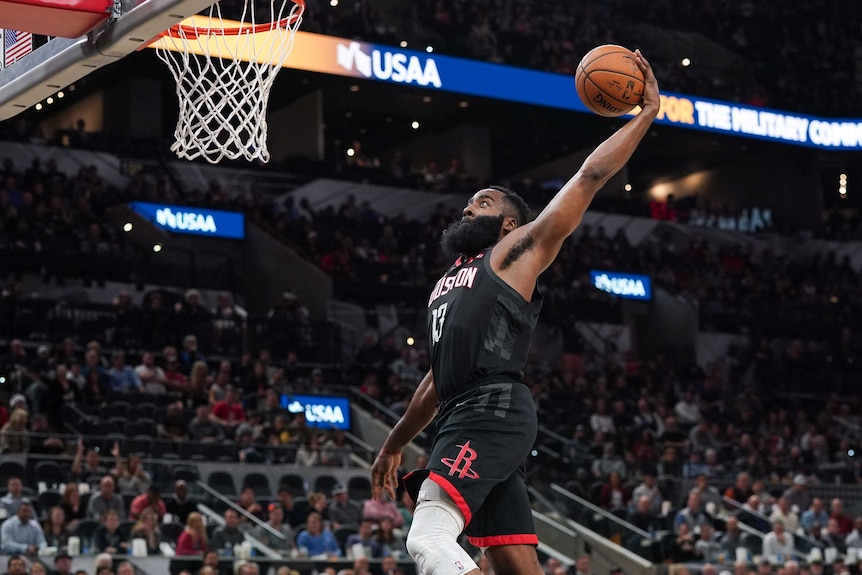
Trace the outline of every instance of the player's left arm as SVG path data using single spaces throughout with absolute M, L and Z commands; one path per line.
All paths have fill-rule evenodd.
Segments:
M 648 62 L 638 50 L 635 59 L 645 78 L 644 95 L 641 112 L 594 150 L 587 158 L 579 170 L 561 189 L 533 222 L 513 231 L 506 239 L 512 251 L 517 250 L 519 243 L 526 243 L 532 255 L 525 263 L 538 275 L 547 268 L 558 254 L 563 242 L 580 224 L 586 211 L 597 192 L 604 186 L 606 182 L 626 164 L 647 132 L 661 107 L 658 85 L 654 74 Z

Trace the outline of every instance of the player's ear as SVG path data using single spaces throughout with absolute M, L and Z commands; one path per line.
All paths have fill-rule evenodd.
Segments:
M 515 217 L 509 216 L 505 216 L 503 224 L 503 230 L 507 233 L 511 232 L 518 227 L 517 220 Z

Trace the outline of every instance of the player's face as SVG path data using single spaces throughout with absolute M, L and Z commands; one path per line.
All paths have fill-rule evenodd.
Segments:
M 481 190 L 470 199 L 463 211 L 463 216 L 461 220 L 453 223 L 443 232 L 440 242 L 443 250 L 447 257 L 454 259 L 461 255 L 473 255 L 486 248 L 495 244 L 500 238 L 505 220 L 504 211 L 505 203 L 504 194 L 495 190 Z

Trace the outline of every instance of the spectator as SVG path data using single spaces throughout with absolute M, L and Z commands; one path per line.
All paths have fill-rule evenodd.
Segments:
M 58 549 L 67 545 L 70 533 L 65 514 L 62 507 L 58 506 L 54 506 L 47 512 L 43 527 L 43 531 L 46 541 L 47 546 L 54 547 Z
M 193 334 L 188 334 L 183 339 L 183 350 L 179 353 L 180 369 L 184 374 L 189 374 L 193 365 L 197 362 L 201 362 L 206 363 L 206 359 L 202 353 L 198 350 L 198 338 Z M 199 293 L 195 290 L 190 290 L 187 294 L 187 303 L 196 297 L 199 299 Z M 199 317 L 208 318 L 208 312 L 204 309 L 195 305 L 195 308 L 200 311 Z
M 774 522 L 772 530 L 763 537 L 762 556 L 774 565 L 782 563 L 783 561 L 793 557 L 795 552 L 794 540 L 792 535 L 786 532 L 784 526 L 781 522 Z
M 141 364 L 135 367 L 135 372 L 140 380 L 143 387 L 146 391 L 150 384 L 160 385 L 164 386 L 167 380 L 164 370 L 155 363 L 155 355 L 151 352 L 147 351 L 142 355 Z
M 685 391 L 683 395 L 674 407 L 674 412 L 681 426 L 687 429 L 693 427 L 699 423 L 702 418 L 698 404 L 693 391 L 689 389 Z
M 689 526 L 689 531 L 705 523 L 711 523 L 709 516 L 703 511 L 699 493 L 695 492 L 690 492 L 687 501 L 687 506 L 678 511 L 674 519 L 674 525 L 677 530 L 680 524 L 684 523 Z
M 240 499 L 237 504 L 248 513 L 256 517 L 262 521 L 267 518 L 262 506 L 255 501 L 255 492 L 253 488 L 249 486 L 243 488 L 240 495 Z M 247 520 L 246 516 L 242 516 L 238 519 L 244 524 Z
M 676 536 L 671 548 L 670 555 L 673 562 L 678 563 L 684 563 L 698 560 L 701 558 L 696 548 L 696 541 L 691 531 L 689 524 L 685 523 L 681 523 L 676 526 Z
M 614 435 L 616 430 L 613 418 L 607 413 L 607 405 L 605 401 L 600 398 L 596 403 L 596 412 L 590 416 L 590 425 L 593 432 L 600 432 L 606 435 Z
M 281 505 L 277 503 L 270 503 L 267 508 L 268 514 L 268 519 L 267 523 L 269 529 L 260 525 L 256 525 L 251 531 L 250 535 L 271 549 L 278 552 L 283 555 L 289 555 L 292 550 L 295 549 L 294 534 L 289 524 L 284 522 L 284 514 Z M 273 530 L 283 537 L 278 537 L 272 532 Z
M 746 503 L 742 507 L 737 514 L 739 521 L 761 532 L 767 532 L 770 528 L 770 524 L 769 519 L 760 512 L 760 501 L 757 495 L 751 495 Z
M 660 512 L 662 501 L 662 495 L 656 483 L 655 476 L 651 473 L 644 473 L 642 481 L 634 490 L 632 494 L 632 501 L 637 504 L 643 496 L 649 500 L 649 508 L 652 513 L 656 514 Z
M 842 500 L 836 497 L 831 500 L 830 509 L 830 519 L 835 519 L 838 526 L 838 532 L 843 536 L 848 535 L 853 529 L 853 520 L 844 513 Z
M 55 371 L 48 384 L 48 390 L 47 394 L 52 400 L 47 402 L 45 413 L 51 426 L 55 431 L 60 432 L 64 431 L 63 405 L 80 402 L 82 398 L 80 390 L 76 384 L 68 376 L 68 370 L 66 364 L 60 364 L 56 366 Z
M 54 575 L 72 575 L 72 558 L 65 548 L 58 550 L 58 552 L 54 557 Z
M 629 492 L 622 483 L 622 479 L 618 471 L 613 471 L 608 475 L 608 480 L 602 487 L 600 493 L 600 505 L 605 509 L 613 513 L 618 514 L 624 513 L 626 507 L 626 503 L 629 499 Z
M 213 406 L 209 417 L 211 421 L 221 426 L 226 434 L 233 435 L 234 429 L 241 423 L 246 420 L 246 414 L 239 400 L 238 392 L 233 386 L 229 386 L 226 390 L 226 395 L 224 400 L 217 403 Z
M 369 518 L 363 518 L 358 527 L 358 532 L 348 536 L 345 545 L 345 549 L 349 556 L 354 557 L 362 556 L 354 549 L 354 545 L 359 545 L 363 548 L 362 552 L 366 558 L 380 559 L 383 555 L 383 548 L 373 536 L 374 523 Z
M 369 519 L 377 524 L 385 517 L 391 518 L 395 527 L 400 528 L 403 524 L 403 519 L 397 507 L 388 494 L 384 492 L 377 501 L 373 498 L 366 500 L 363 504 L 362 514 L 363 518 Z
M 134 390 L 141 390 L 143 385 L 141 379 L 133 368 L 125 364 L 125 356 L 124 352 L 117 350 L 112 355 L 112 365 L 108 372 L 111 389 L 116 392 L 128 392 Z
M 321 457 L 320 435 L 316 433 L 312 433 L 307 436 L 305 443 L 298 449 L 296 457 L 296 464 L 302 466 L 311 467 L 322 464 Z
M 744 472 L 741 472 L 737 474 L 734 485 L 727 488 L 724 494 L 727 497 L 741 504 L 746 501 L 752 495 L 751 484 L 751 479 L 748 473 Z
M 698 493 L 701 503 L 706 509 L 708 513 L 713 514 L 718 510 L 722 500 L 720 492 L 713 486 L 709 484 L 707 474 L 700 473 L 695 478 L 695 486 L 690 491 Z
M 124 464 L 119 455 L 119 448 L 117 445 L 112 452 L 116 458 L 118 474 L 117 484 L 122 493 L 128 493 L 137 495 L 145 493 L 153 483 L 150 475 L 143 467 L 141 457 L 135 454 L 128 457 Z
M 638 528 L 651 533 L 661 529 L 662 523 L 656 512 L 652 507 L 650 497 L 643 495 L 636 499 L 634 508 L 628 515 L 627 520 Z
M 807 533 L 811 530 L 814 523 L 824 526 L 828 524 L 829 516 L 823 506 L 822 499 L 816 497 L 812 499 L 810 508 L 803 512 L 800 518 L 800 525 Z
M 239 520 L 237 512 L 232 509 L 227 509 L 224 514 L 224 519 L 225 523 L 214 530 L 211 542 L 211 548 L 232 556 L 234 546 L 242 544 L 245 540 L 244 535 L 238 530 Z
M 857 516 L 854 521 L 854 527 L 850 534 L 845 538 L 845 543 L 848 548 L 855 548 L 857 549 L 862 548 L 862 517 Z
M 47 417 L 43 414 L 36 414 L 31 417 L 30 428 L 32 441 L 29 452 L 32 455 L 50 454 L 55 455 L 65 454 L 66 449 L 66 445 L 64 441 L 49 431 Z
M 772 512 L 769 518 L 771 523 L 780 522 L 784 525 L 786 529 L 792 532 L 796 532 L 799 528 L 799 516 L 791 508 L 788 499 L 782 496 L 778 499 L 777 503 L 773 508 Z
M 16 514 L 5 520 L 0 528 L 0 547 L 3 553 L 11 555 L 19 554 L 28 555 L 35 555 L 47 545 L 43 531 L 37 520 L 33 518 L 33 507 L 28 499 L 23 499 L 19 504 Z
M 734 557 L 737 548 L 745 546 L 742 537 L 742 531 L 739 525 L 738 519 L 732 516 L 727 518 L 725 526 L 725 530 L 719 541 L 725 553 L 729 557 Z
M 323 443 L 321 457 L 323 465 L 341 467 L 351 467 L 351 457 L 352 451 L 346 440 L 344 433 L 340 430 L 333 430 L 329 438 Z
M 74 482 L 70 482 L 63 488 L 62 500 L 60 505 L 64 512 L 65 518 L 69 523 L 71 529 L 80 520 L 87 516 L 86 509 L 81 503 L 81 499 L 78 484 Z
M 198 512 L 194 511 L 189 513 L 186 522 L 186 527 L 180 535 L 177 542 L 176 553 L 178 556 L 203 555 L 209 548 L 206 530 L 204 524 L 202 515 Z
M 120 517 L 116 510 L 112 509 L 107 509 L 100 519 L 101 524 L 96 530 L 93 536 L 93 546 L 98 553 L 125 554 L 129 547 L 128 537 L 119 529 Z
M 159 522 L 163 518 L 167 511 L 165 502 L 162 500 L 158 486 L 152 484 L 146 492 L 137 496 L 131 501 L 129 509 L 129 519 L 138 519 L 142 512 L 147 509 L 152 509 L 157 515 Z
M 0 498 L 0 508 L 5 512 L 5 516 L 8 517 L 17 514 L 19 506 L 25 499 L 23 495 L 23 484 L 20 478 L 15 476 L 10 476 L 7 481 L 7 493 Z
M 308 516 L 306 529 L 302 530 L 297 537 L 297 545 L 300 551 L 301 556 L 313 558 L 322 558 L 324 557 L 329 559 L 341 557 L 342 553 L 337 541 L 330 530 L 324 528 L 322 518 L 320 514 L 316 512 L 311 512 Z
M 26 410 L 20 409 L 16 409 L 11 412 L 8 422 L 0 428 L 0 453 L 4 454 L 27 453 L 30 447 L 30 440 L 28 428 L 28 420 L 29 414 Z
M 140 538 L 145 540 L 147 545 L 147 553 L 150 555 L 156 555 L 160 554 L 161 534 L 159 527 L 159 517 L 156 512 L 154 507 L 146 507 L 140 512 L 138 520 L 131 530 L 131 539 Z
M 840 531 L 840 527 L 838 521 L 834 518 L 830 517 L 827 523 L 826 532 L 822 534 L 822 538 L 825 548 L 834 548 L 842 555 L 846 554 L 847 549 L 844 538 Z
M 347 488 L 342 485 L 338 485 L 332 490 L 333 499 L 329 507 L 329 517 L 332 523 L 333 528 L 337 529 L 343 527 L 357 528 L 362 518 L 362 513 L 360 507 L 349 499 Z
M 206 405 L 201 405 L 196 408 L 196 414 L 189 424 L 188 431 L 190 438 L 197 441 L 208 442 L 222 441 L 225 436 L 222 426 L 210 418 L 210 411 Z
M 84 458 L 84 442 L 82 437 L 79 437 L 77 444 L 77 451 L 71 467 L 73 478 L 78 482 L 87 483 L 92 488 L 99 484 L 103 477 L 109 474 L 107 468 L 101 465 L 99 453 L 94 449 L 88 450 Z
M 179 441 L 187 439 L 188 433 L 188 423 L 184 414 L 182 402 L 178 401 L 167 404 L 165 415 L 157 426 L 157 432 L 159 436 L 170 440 Z
M 788 501 L 790 508 L 795 510 L 797 513 L 803 510 L 807 510 L 811 505 L 811 497 L 806 488 L 807 481 L 805 476 L 801 474 L 796 474 L 793 479 L 792 486 L 785 490 L 782 496 Z
M 17 554 L 11 554 L 7 562 L 7 570 L 6 575 L 28 575 L 27 570 L 27 563 L 24 558 Z
M 597 478 L 603 479 L 608 477 L 610 473 L 615 471 L 619 474 L 621 478 L 625 479 L 627 471 L 627 467 L 623 458 L 617 455 L 615 447 L 613 443 L 609 442 L 603 445 L 603 456 L 597 459 L 593 462 L 592 469 L 593 474 Z
M 105 475 L 101 480 L 99 484 L 99 493 L 91 496 L 88 503 L 87 510 L 87 516 L 94 518 L 101 518 L 109 510 L 114 510 L 121 519 L 125 519 L 125 509 L 123 499 L 119 495 L 115 494 L 115 486 L 113 478 L 109 475 Z
M 134 566 L 128 561 L 123 561 L 118 564 L 116 571 L 116 575 L 137 575 Z
M 164 502 L 166 512 L 172 514 L 175 521 L 182 524 L 186 524 L 189 514 L 196 510 L 198 502 L 193 499 L 189 496 L 187 483 L 181 479 L 174 482 L 174 492 Z
M 406 541 L 402 536 L 395 531 L 392 520 L 388 517 L 383 517 L 379 524 L 375 536 L 376 541 L 383 547 L 383 557 L 394 556 L 398 558 L 403 557 L 407 557 Z
M 278 503 L 281 505 L 285 521 L 293 528 L 294 528 L 306 522 L 307 514 L 307 510 L 297 505 L 296 504 L 290 489 L 285 486 L 280 486 L 277 493 Z
M 695 544 L 695 548 L 703 561 L 714 563 L 719 562 L 723 549 L 717 538 L 712 524 L 708 523 L 703 523 L 700 528 L 700 533 L 698 539 Z

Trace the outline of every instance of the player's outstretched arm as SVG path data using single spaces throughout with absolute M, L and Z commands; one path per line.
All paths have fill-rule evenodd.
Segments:
M 648 62 L 637 49 L 637 63 L 644 75 L 645 85 L 641 112 L 618 131 L 596 148 L 587 158 L 580 169 L 561 189 L 531 225 L 530 233 L 539 256 L 542 270 L 546 268 L 556 256 L 564 240 L 577 228 L 594 196 L 603 185 L 627 163 L 658 113 L 660 106 L 659 90 L 655 76 Z
M 405 413 L 391 431 L 385 442 L 372 467 L 372 497 L 377 500 L 385 489 L 394 498 L 398 480 L 397 471 L 402 459 L 401 450 L 430 424 L 436 414 L 439 401 L 434 383 L 433 374 L 430 370 L 417 387 Z

